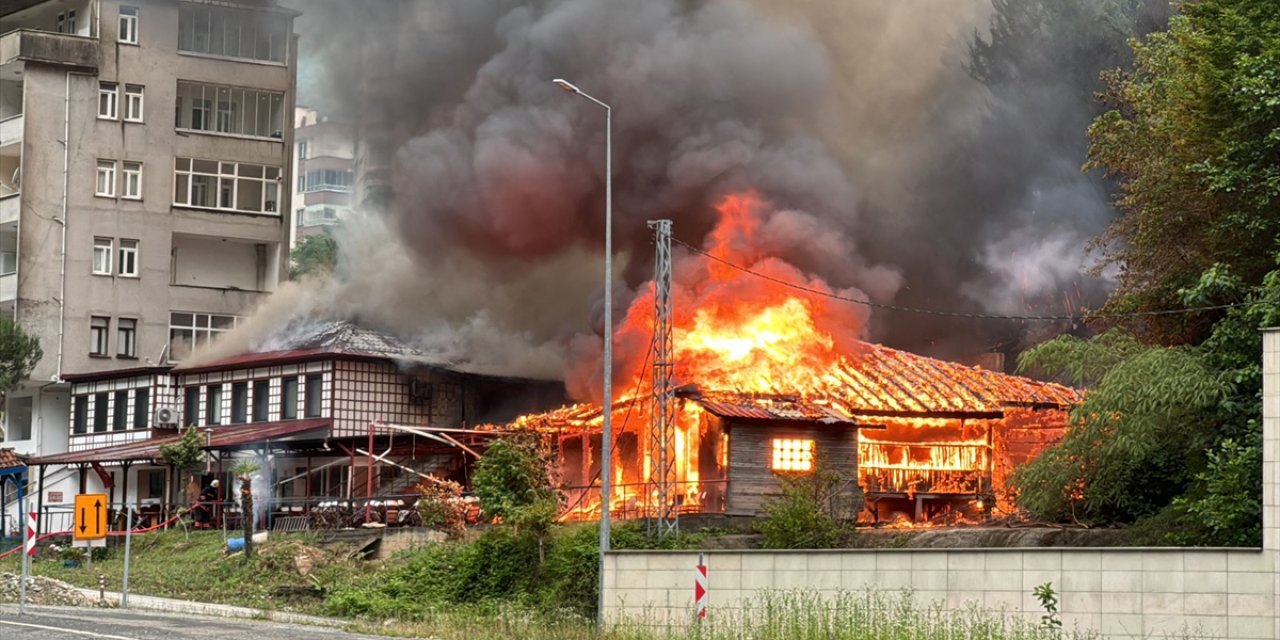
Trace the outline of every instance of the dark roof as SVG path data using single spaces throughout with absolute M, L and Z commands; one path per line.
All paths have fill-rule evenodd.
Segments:
M 18 455 L 15 449 L 9 448 L 0 449 L 0 469 L 21 468 L 27 466 L 22 456 Z
M 326 436 L 332 424 L 332 419 L 308 419 L 300 420 L 200 428 L 202 432 L 211 433 L 205 450 L 232 450 L 245 448 L 246 445 L 301 440 L 307 437 Z M 81 463 L 105 463 L 129 461 L 156 460 L 161 458 L 160 447 L 179 441 L 180 435 L 165 435 L 118 445 L 86 450 L 67 452 L 32 458 L 28 462 L 32 465 L 72 464 Z
M 72 374 L 63 374 L 63 379 L 69 382 L 87 382 L 104 379 L 115 379 L 125 377 L 147 376 L 166 373 L 172 368 L 168 366 L 147 366 L 131 368 L 109 370 Z
M 242 367 L 262 363 L 276 364 L 321 359 L 343 358 L 380 359 L 427 366 L 448 367 L 449 363 L 442 358 L 419 349 L 391 335 L 343 321 L 330 322 L 294 322 L 254 346 L 250 352 L 210 362 L 199 362 L 193 365 L 174 367 L 174 373 L 183 374 Z
M 698 396 L 689 398 L 717 417 L 741 420 L 774 422 L 783 421 L 812 422 L 828 425 L 843 425 L 853 427 L 858 425 L 852 417 L 832 407 L 795 398 L 756 396 L 741 394 L 718 394 L 713 398 Z

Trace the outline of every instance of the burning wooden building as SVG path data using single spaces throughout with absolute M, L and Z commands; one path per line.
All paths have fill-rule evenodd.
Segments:
M 1005 485 L 1011 471 L 1063 436 L 1069 407 L 1080 399 L 1075 389 L 930 358 L 867 343 L 860 343 L 855 353 L 837 359 L 821 374 L 817 388 L 798 388 L 792 393 L 725 390 L 696 382 L 679 389 L 675 443 L 675 499 L 680 512 L 757 515 L 768 497 L 778 491 L 778 475 L 810 471 L 820 458 L 850 480 L 839 492 L 853 504 L 864 503 L 860 518 L 879 521 L 905 518 L 919 523 L 952 513 L 973 514 L 1010 507 Z M 598 517 L 602 411 L 599 405 L 579 404 L 547 413 L 524 416 L 506 428 L 542 433 L 557 462 L 559 477 L 575 517 Z M 647 515 L 657 494 L 651 479 L 654 455 L 647 432 L 650 419 L 647 398 L 634 396 L 615 403 L 612 417 L 614 427 L 612 508 L 620 517 Z

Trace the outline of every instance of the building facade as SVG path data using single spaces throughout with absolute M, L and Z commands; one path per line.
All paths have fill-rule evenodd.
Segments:
M 327 227 L 349 219 L 352 214 L 355 144 L 352 126 L 332 121 L 307 107 L 296 107 L 294 116 L 295 132 L 294 156 L 295 178 L 293 185 L 294 226 L 291 246 L 304 237 L 323 233 Z
M 40 341 L 45 354 L 27 384 L 7 397 L 4 443 L 23 453 L 48 454 L 66 450 L 72 430 L 69 375 L 112 370 L 145 370 L 180 362 L 193 348 L 234 327 L 239 318 L 278 286 L 285 274 L 292 217 L 293 108 L 297 53 L 293 22 L 297 14 L 270 0 L 0 0 L 0 273 L 0 313 L 8 313 Z M 122 409 L 115 390 L 108 397 L 107 413 L 126 412 L 129 428 L 152 425 L 157 398 L 128 392 Z

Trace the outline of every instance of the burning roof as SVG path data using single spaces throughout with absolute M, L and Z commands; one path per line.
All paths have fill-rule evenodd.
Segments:
M 186 373 L 248 365 L 264 361 L 278 362 L 340 356 L 394 360 L 398 362 L 425 366 L 450 367 L 450 362 L 413 346 L 391 335 L 370 329 L 345 321 L 305 322 L 291 324 L 254 347 L 250 352 L 212 361 L 198 361 L 194 364 L 181 365 L 175 368 L 175 372 Z

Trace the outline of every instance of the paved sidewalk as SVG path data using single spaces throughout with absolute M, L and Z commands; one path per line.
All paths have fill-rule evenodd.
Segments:
M 156 611 L 227 618 L 238 618 L 266 620 L 277 622 L 339 628 L 345 625 L 346 621 L 297 613 L 175 599 L 141 595 L 130 593 L 128 603 L 128 609 Z M 106 591 L 104 595 L 107 602 L 114 606 L 119 606 L 122 594 L 118 592 Z M 82 588 L 78 590 L 93 602 L 99 602 L 99 590 Z

